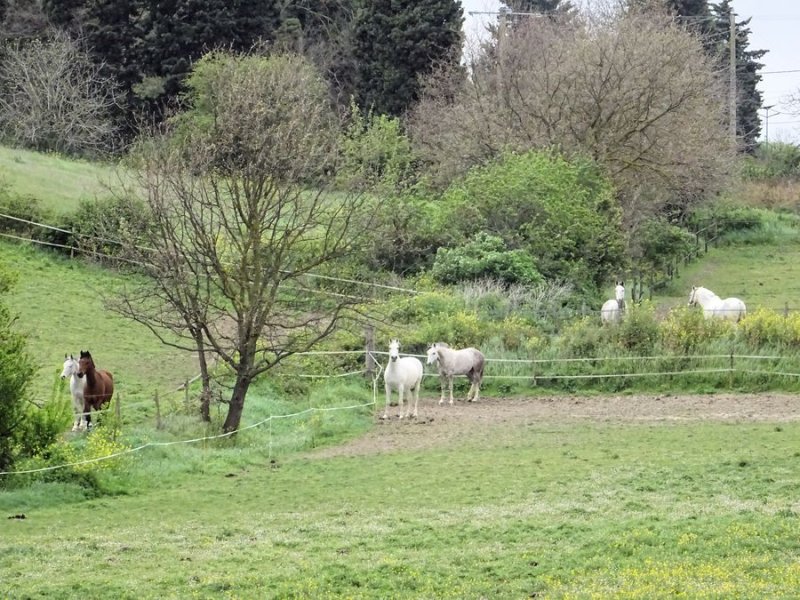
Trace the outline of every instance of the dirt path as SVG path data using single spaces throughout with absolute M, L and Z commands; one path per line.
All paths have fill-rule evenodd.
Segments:
M 553 422 L 572 422 L 586 420 L 599 422 L 660 423 L 694 422 L 706 420 L 733 422 L 783 422 L 800 420 L 800 396 L 786 394 L 767 393 L 763 394 L 663 395 L 638 395 L 582 397 L 483 398 L 477 403 L 458 402 L 453 406 L 439 406 L 433 398 L 420 399 L 419 418 L 410 420 L 397 420 L 397 407 L 391 407 L 389 420 L 376 419 L 376 427 L 369 433 L 344 445 L 319 451 L 313 456 L 326 457 L 369 454 L 407 449 L 421 449 L 440 445 L 462 438 L 475 439 L 476 428 L 485 430 L 487 425 Z

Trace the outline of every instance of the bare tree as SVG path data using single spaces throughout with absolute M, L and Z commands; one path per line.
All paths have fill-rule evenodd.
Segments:
M 200 60 L 188 80 L 194 108 L 177 119 L 173 131 L 144 140 L 135 154 L 140 187 L 153 218 L 152 226 L 128 242 L 128 259 L 138 262 L 148 281 L 125 292 L 116 305 L 119 310 L 156 331 L 165 326 L 184 333 L 184 348 L 214 355 L 231 370 L 234 380 L 224 431 L 238 430 L 248 389 L 253 379 L 294 353 L 307 350 L 332 333 L 358 299 L 342 290 L 322 286 L 316 274 L 325 269 L 330 273 L 365 241 L 376 204 L 362 196 L 331 193 L 326 185 L 337 154 L 339 132 L 324 81 L 305 59 L 292 55 L 264 57 L 215 53 Z
M 56 32 L 49 41 L 32 40 L 6 45 L 0 65 L 0 132 L 14 143 L 40 150 L 49 150 L 77 154 L 99 154 L 113 148 L 115 129 L 111 115 L 117 105 L 116 86 L 113 80 L 102 75 L 99 67 L 93 64 L 77 42 L 65 34 Z
M 532 18 L 516 24 L 512 33 L 501 36 L 493 53 L 473 60 L 469 79 L 455 83 L 447 75 L 435 81 L 412 117 L 413 141 L 440 174 L 450 178 L 507 150 L 550 148 L 592 156 L 604 167 L 619 189 L 629 227 L 678 198 L 684 203 L 719 190 L 733 158 L 733 146 L 725 134 L 725 92 L 712 60 L 705 54 L 701 41 L 668 17 L 652 12 L 627 11 L 614 14 L 573 16 L 565 20 Z

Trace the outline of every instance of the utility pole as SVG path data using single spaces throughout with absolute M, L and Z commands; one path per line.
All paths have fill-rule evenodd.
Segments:
M 730 31 L 729 37 L 729 130 L 732 143 L 736 145 L 737 106 L 736 77 L 736 29 L 735 16 L 732 7 L 729 16 Z
M 765 110 L 765 144 L 768 145 L 769 143 L 769 133 L 768 126 L 769 112 L 772 107 L 773 109 L 775 105 L 769 105 L 762 108 Z M 781 113 L 776 113 L 779 114 Z

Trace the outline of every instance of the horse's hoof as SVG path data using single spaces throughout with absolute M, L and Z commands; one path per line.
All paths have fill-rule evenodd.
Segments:
M 440 400 L 438 404 L 440 405 L 440 406 L 444 404 L 445 401 L 444 400 Z
M 383 414 L 380 418 L 381 420 L 385 420 L 389 418 L 387 414 Z

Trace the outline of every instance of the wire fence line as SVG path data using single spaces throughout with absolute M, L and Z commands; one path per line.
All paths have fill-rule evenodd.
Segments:
M 777 371 L 735 366 L 735 360 L 783 360 L 796 357 L 773 355 L 730 355 L 677 355 L 626 357 L 600 357 L 576 359 L 520 359 L 486 358 L 487 362 L 510 362 L 527 364 L 558 363 L 595 361 L 599 363 L 620 360 L 689 360 L 726 359 L 731 360 L 731 366 L 723 368 L 693 369 L 642 372 L 549 374 L 543 373 L 532 373 L 528 375 L 503 374 L 499 375 L 485 375 L 483 378 L 515 380 L 524 379 L 535 383 L 538 379 L 573 380 L 677 376 L 742 373 L 747 374 L 800 378 L 800 372 Z M 51 466 L 15 471 L 0 471 L 0 476 L 31 474 L 81 466 L 111 460 L 142 451 L 148 448 L 173 446 L 207 442 L 227 438 L 238 433 L 269 425 L 268 436 L 269 457 L 272 458 L 273 446 L 272 422 L 296 418 L 315 413 L 325 413 L 361 409 L 377 405 L 378 385 L 382 375 L 383 368 L 375 355 L 385 355 L 389 353 L 378 351 L 319 351 L 306 353 L 312 355 L 360 354 L 371 357 L 377 367 L 372 376 L 372 401 L 340 406 L 310 407 L 289 414 L 273 414 L 257 422 L 240 428 L 234 431 L 188 439 L 163 442 L 149 442 L 104 456 Z M 291 374 L 295 376 L 323 377 L 333 379 L 369 374 L 365 369 L 343 373 L 335 373 L 323 375 L 307 374 Z M 436 375 L 439 373 L 426 373 L 426 375 Z M 408 354 L 404 356 L 420 356 Z

